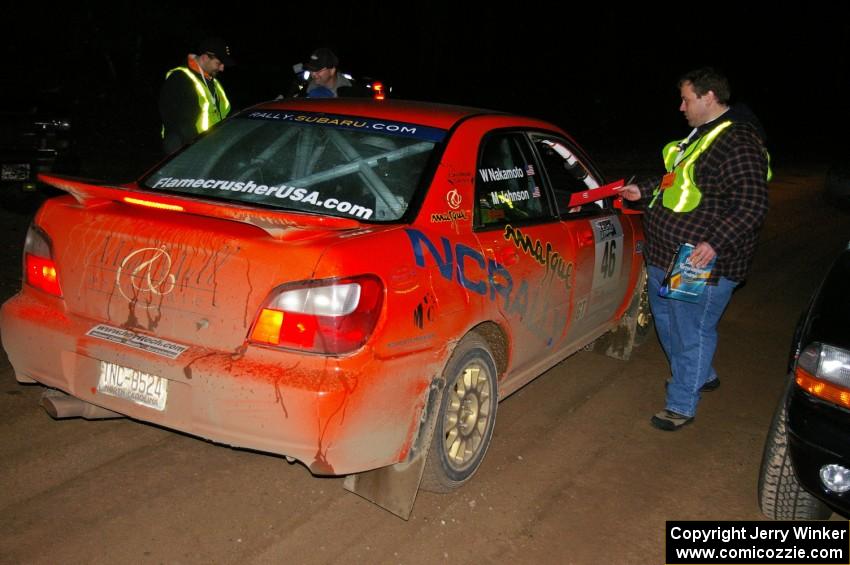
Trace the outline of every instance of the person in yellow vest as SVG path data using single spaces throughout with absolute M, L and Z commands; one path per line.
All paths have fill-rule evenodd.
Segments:
M 231 108 L 230 103 L 218 78 L 219 74 L 234 63 L 229 46 L 220 38 L 214 37 L 203 40 L 199 45 L 198 54 L 188 54 L 186 66 L 179 66 L 168 71 L 160 93 L 159 106 L 162 122 L 163 149 L 168 154 L 178 149 L 225 118 L 229 113 Z
M 650 304 L 659 338 L 671 366 L 671 376 L 667 381 L 666 407 L 651 418 L 651 424 L 661 430 L 674 431 L 693 421 L 701 393 L 716 390 L 720 383 L 713 365 L 717 341 L 717 326 L 735 288 L 744 281 L 750 268 L 758 239 L 768 208 L 769 157 L 764 142 L 765 137 L 756 117 L 743 106 L 730 106 L 730 88 L 727 78 L 712 68 L 702 68 L 685 74 L 679 81 L 681 103 L 679 108 L 693 129 L 686 138 L 669 143 L 662 153 L 666 174 L 622 187 L 619 192 L 626 200 L 645 204 L 644 224 L 646 239 L 644 254 L 647 265 Z M 695 245 L 690 262 L 696 267 L 704 267 L 715 260 L 708 283 L 698 301 L 692 303 L 660 296 L 659 292 L 669 264 L 683 242 Z

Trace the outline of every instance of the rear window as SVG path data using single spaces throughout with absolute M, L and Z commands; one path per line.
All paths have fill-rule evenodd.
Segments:
M 396 221 L 404 215 L 420 186 L 435 148 L 445 137 L 444 130 L 413 124 L 348 116 L 284 111 L 251 111 L 222 122 L 195 143 L 143 180 L 143 185 L 150 189 L 201 196 L 280 209 L 292 210 L 371 221 Z

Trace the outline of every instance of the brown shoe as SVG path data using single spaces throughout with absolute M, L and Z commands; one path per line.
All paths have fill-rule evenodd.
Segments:
M 666 431 L 677 431 L 682 427 L 692 422 L 694 418 L 676 413 L 666 409 L 659 412 L 651 418 L 651 424 L 657 428 Z

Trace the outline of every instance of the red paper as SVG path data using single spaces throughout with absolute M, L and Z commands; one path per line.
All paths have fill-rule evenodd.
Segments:
M 579 206 L 617 195 L 616 189 L 623 187 L 625 183 L 624 179 L 620 179 L 600 187 L 572 194 L 568 206 L 570 208 Z

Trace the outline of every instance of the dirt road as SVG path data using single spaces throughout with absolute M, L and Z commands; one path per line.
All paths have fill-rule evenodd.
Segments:
M 420 493 L 408 523 L 342 489 L 342 479 L 316 479 L 303 467 L 272 456 L 228 448 L 128 420 L 52 420 L 37 404 L 41 388 L 17 384 L 5 357 L 0 358 L 0 563 L 503 563 L 663 563 L 665 519 L 760 519 L 755 490 L 763 440 L 783 383 L 788 346 L 797 317 L 833 257 L 850 238 L 850 216 L 820 202 L 821 177 L 810 171 L 781 171 L 771 186 L 772 206 L 750 281 L 737 292 L 722 323 L 716 366 L 723 383 L 718 391 L 705 395 L 695 424 L 672 435 L 651 428 L 648 418 L 662 406 L 667 364 L 654 337 L 627 364 L 584 351 L 560 364 L 500 405 L 493 444 L 481 469 L 469 485 L 450 495 Z M 0 277 L 2 299 L 16 290 L 20 246 L 27 219 L 4 213 L 3 260 L 8 272 Z

